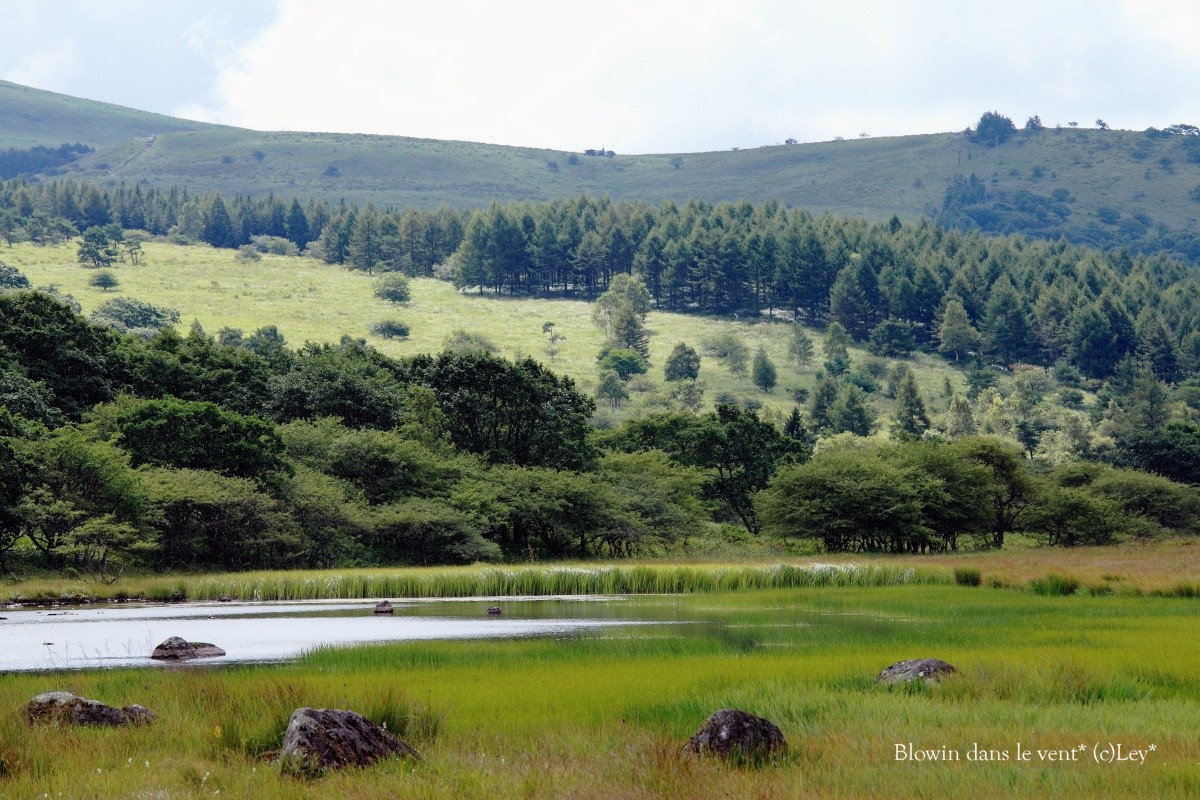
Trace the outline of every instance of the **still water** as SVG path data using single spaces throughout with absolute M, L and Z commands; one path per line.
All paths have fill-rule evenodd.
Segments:
M 614 625 L 651 624 L 649 620 L 607 597 L 521 598 L 506 597 L 458 600 L 391 600 L 395 615 L 374 615 L 375 600 L 278 603 L 197 603 L 162 605 L 118 605 L 44 609 L 0 609 L 0 671 L 20 671 L 161 665 L 148 657 L 155 646 L 170 636 L 216 644 L 228 653 L 222 658 L 201 660 L 192 664 L 283 661 L 318 647 L 418 640 L 519 637 L 566 635 Z M 501 606 L 503 615 L 496 617 L 486 615 L 488 606 Z

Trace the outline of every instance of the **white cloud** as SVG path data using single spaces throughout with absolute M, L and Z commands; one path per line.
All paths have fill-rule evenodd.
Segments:
M 55 40 L 42 48 L 21 58 L 6 68 L 3 73 L 3 78 L 13 82 L 61 92 L 69 92 L 73 80 L 80 74 L 82 65 L 77 42 L 71 38 L 67 37 Z

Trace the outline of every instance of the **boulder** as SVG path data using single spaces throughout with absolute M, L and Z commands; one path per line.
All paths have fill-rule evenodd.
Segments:
M 156 717 L 155 713 L 140 705 L 132 705 L 118 709 L 95 700 L 79 697 L 67 692 L 55 691 L 37 695 L 23 707 L 21 712 L 26 721 L 31 724 L 41 722 L 80 725 L 104 726 L 108 727 L 150 723 Z
M 905 683 L 917 680 L 924 680 L 928 683 L 936 683 L 945 675 L 953 674 L 958 670 L 952 665 L 937 658 L 925 658 L 901 661 L 889 666 L 880 672 L 877 678 L 877 683 L 893 684 L 900 683 Z
M 392 733 L 352 711 L 303 707 L 294 710 L 284 736 L 281 754 L 281 768 L 284 773 L 299 776 L 316 777 L 331 769 L 366 766 L 382 758 L 395 756 L 420 760 L 419 754 L 410 746 Z
M 487 615 L 492 616 L 498 616 L 502 615 L 502 608 L 498 607 L 488 607 L 486 610 Z
M 394 614 L 393 606 L 386 600 L 378 603 L 374 608 L 374 614 L 387 614 L 389 615 Z
M 737 709 L 723 709 L 711 714 L 683 748 L 684 752 L 699 755 L 714 755 L 740 762 L 760 762 L 776 754 L 783 754 L 787 749 L 786 741 L 780 729 L 770 721 Z
M 201 642 L 189 642 L 179 637 L 171 637 L 158 645 L 149 656 L 153 659 L 162 660 L 174 660 L 178 661 L 226 656 L 226 652 L 213 644 Z

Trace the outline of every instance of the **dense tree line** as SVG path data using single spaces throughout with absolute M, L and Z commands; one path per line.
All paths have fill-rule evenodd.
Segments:
M 69 144 L 65 143 L 56 148 L 38 145 L 26 149 L 10 148 L 0 151 L 0 180 L 6 180 L 20 175 L 50 172 L 72 162 L 80 156 L 94 151 L 94 149 L 80 143 Z

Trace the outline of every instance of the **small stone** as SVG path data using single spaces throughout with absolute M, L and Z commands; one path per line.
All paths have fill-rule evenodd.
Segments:
M 332 709 L 316 709 L 304 707 L 294 710 L 284 737 L 281 752 L 281 768 L 284 773 L 300 777 L 318 777 L 328 770 L 350 766 L 364 767 L 382 758 L 396 756 L 420 760 L 420 756 L 412 747 L 384 728 L 351 711 Z
M 39 694 L 22 708 L 22 715 L 28 723 L 52 723 L 111 727 L 138 724 L 147 724 L 156 718 L 156 713 L 140 705 L 133 705 L 118 709 L 95 700 L 79 697 L 67 692 L 56 691 Z
M 487 607 L 486 613 L 491 616 L 499 616 L 503 614 L 502 608 L 498 607 Z
M 374 614 L 394 614 L 393 606 L 386 600 L 378 603 L 374 608 Z
M 924 680 L 928 683 L 936 683 L 944 676 L 958 672 L 954 666 L 944 661 L 934 658 L 926 658 L 901 661 L 889 666 L 880 672 L 877 678 L 877 683 L 893 684 L 910 682 L 916 680 Z
M 787 751 L 787 744 L 782 731 L 770 721 L 737 709 L 723 709 L 711 714 L 683 748 L 683 752 L 699 755 L 713 755 L 737 761 L 760 762 L 775 754 L 781 754 Z
M 228 595 L 222 595 L 218 598 L 218 602 L 225 603 L 232 602 L 232 597 Z
M 225 656 L 227 652 L 211 643 L 197 642 L 189 642 L 179 637 L 170 637 L 155 647 L 149 658 L 160 660 L 174 660 L 178 661 Z

